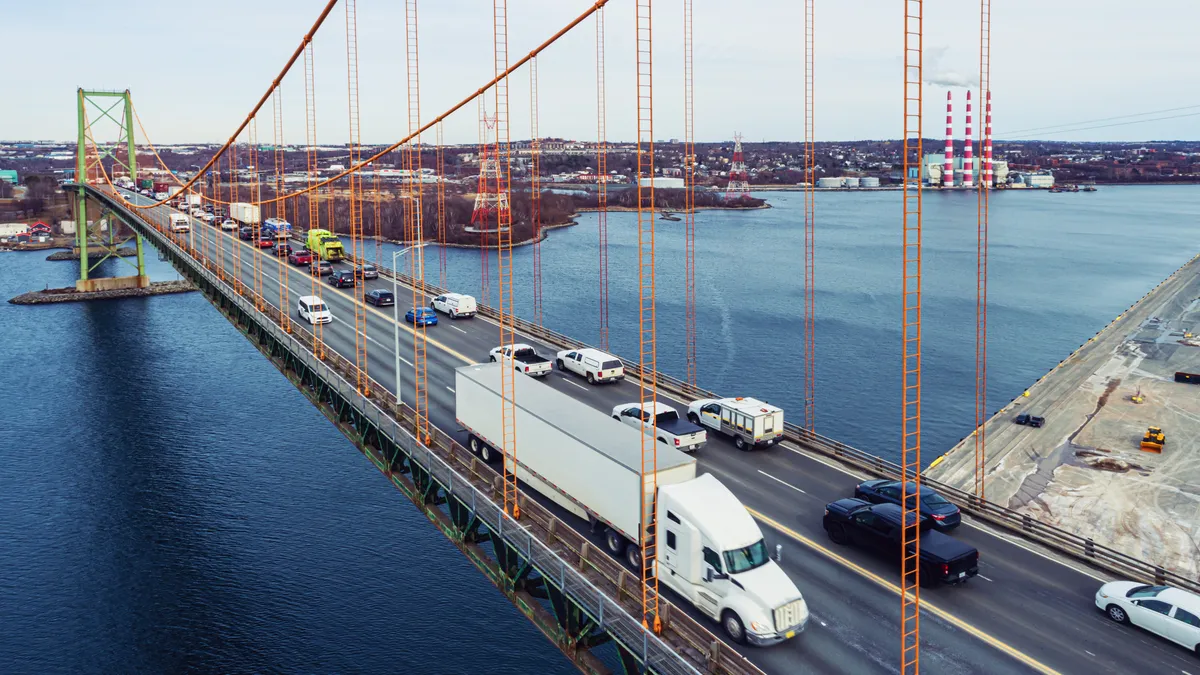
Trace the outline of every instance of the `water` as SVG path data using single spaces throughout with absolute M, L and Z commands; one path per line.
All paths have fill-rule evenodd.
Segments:
M 0 673 L 246 673 L 250 672 L 571 673 L 576 672 L 479 572 L 384 479 L 315 408 L 198 293 L 121 302 L 30 307 L 0 304 L 0 340 L 6 360 L 0 398 L 6 426 L 0 451 Z M 70 285 L 78 268 L 66 262 L 47 263 L 44 253 L 0 253 L 0 299 L 37 287 Z M 175 278 L 174 272 L 151 256 L 152 277 Z
M 27 307 L 0 304 L 0 343 L 6 356 L 0 400 L 6 426 L 0 453 L 0 672 L 256 672 L 569 673 L 575 670 L 254 348 L 197 293 L 112 303 Z M 993 410 L 1020 392 L 1193 254 L 1200 187 L 1128 187 L 1087 194 L 998 194 L 993 198 L 990 397 Z M 821 193 L 818 197 L 817 270 L 818 430 L 894 459 L 899 442 L 899 194 Z M 766 397 L 798 420 L 801 374 L 802 230 L 800 193 L 767 193 L 773 210 L 700 213 L 697 276 L 700 384 L 718 391 Z M 971 194 L 933 195 L 926 197 L 925 446 L 929 460 L 970 430 L 974 417 L 975 201 Z M 543 246 L 546 325 L 588 341 L 597 340 L 595 215 L 585 213 L 576 227 L 553 231 Z M 614 212 L 609 215 L 612 350 L 636 355 L 636 217 Z M 659 221 L 659 368 L 683 373 L 682 223 Z M 0 300 L 41 285 L 70 285 L 76 270 L 70 263 L 45 263 L 43 253 L 0 253 Z M 451 287 L 479 294 L 479 252 L 447 250 Z M 514 256 L 515 279 L 528 284 L 532 250 L 524 246 Z M 173 270 L 149 255 L 152 277 L 175 278 Z M 520 312 L 529 316 L 528 285 L 517 291 Z M 438 255 L 432 248 L 426 256 L 435 279 Z

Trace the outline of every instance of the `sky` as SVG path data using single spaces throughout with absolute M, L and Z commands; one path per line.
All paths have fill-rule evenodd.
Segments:
M 76 88 L 129 90 L 150 141 L 160 144 L 225 141 L 267 89 L 324 6 L 325 0 L 208 0 L 204 2 L 43 0 L 8 3 L 3 10 L 6 62 L 0 105 L 0 139 L 73 139 L 76 133 Z M 1106 140 L 1195 139 L 1200 137 L 1200 69 L 1195 68 L 1194 31 L 1200 24 L 1200 1 L 1156 0 L 1145 8 L 1116 0 L 1001 0 L 992 3 L 991 75 L 995 138 Z M 740 131 L 748 141 L 803 139 L 803 3 L 798 0 L 694 0 L 694 127 L 696 141 L 723 141 Z M 815 0 L 814 124 L 817 141 L 899 138 L 902 127 L 902 0 Z M 487 0 L 421 0 L 419 7 L 420 113 L 424 123 L 471 95 L 492 77 L 492 3 Z M 399 141 L 408 129 L 403 3 L 398 0 L 357 1 L 361 138 L 367 144 Z M 925 0 L 924 136 L 942 138 L 947 85 L 954 85 L 956 135 L 962 136 L 964 86 L 979 86 L 979 7 L 963 0 Z M 596 21 L 589 18 L 538 57 L 539 135 L 584 139 L 596 138 Z M 682 0 L 654 2 L 654 138 L 665 139 L 684 136 Z M 615 141 L 636 139 L 634 0 L 611 0 L 606 11 L 607 137 Z M 345 14 L 340 2 L 314 38 L 317 142 L 345 143 L 349 135 Z M 509 61 L 513 63 L 591 6 L 587 0 L 508 0 Z M 283 142 L 302 143 L 306 133 L 302 60 L 281 84 Z M 524 68 L 509 79 L 509 129 L 513 140 L 531 137 L 529 73 Z M 444 122 L 447 143 L 478 142 L 478 106 L 472 102 Z M 259 141 L 273 139 L 270 101 L 260 114 Z M 1180 110 L 1088 124 L 1084 122 L 1170 109 Z M 1097 128 L 1063 132 L 1061 125 Z M 1129 125 L 1131 119 L 1170 118 Z

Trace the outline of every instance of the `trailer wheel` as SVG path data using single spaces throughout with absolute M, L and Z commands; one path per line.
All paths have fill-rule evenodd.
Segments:
M 606 544 L 609 551 L 615 556 L 621 557 L 625 552 L 627 544 L 626 540 L 620 534 L 610 528 L 606 534 Z
M 630 566 L 637 570 L 641 570 L 642 564 L 642 556 L 640 546 L 629 545 L 626 550 L 626 559 Z

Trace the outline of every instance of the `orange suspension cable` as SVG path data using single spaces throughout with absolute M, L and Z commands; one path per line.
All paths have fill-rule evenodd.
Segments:
M 364 297 L 364 284 L 358 279 L 363 261 L 361 182 L 361 173 L 357 170 L 350 173 L 348 177 L 349 225 L 353 263 L 356 267 L 356 281 L 352 292 L 355 320 L 356 370 L 358 391 L 365 396 L 370 395 L 366 333 L 366 311 Z M 345 0 L 348 88 L 349 130 L 349 161 L 351 165 L 359 165 L 360 151 L 358 59 L 356 8 L 356 0 Z
M 424 308 L 427 302 L 424 291 L 423 238 L 423 181 L 420 138 L 418 133 L 405 153 L 409 177 L 409 217 L 405 219 L 410 228 L 405 237 L 412 248 L 409 254 L 410 276 L 413 280 L 411 300 L 413 308 Z M 413 342 L 415 437 L 425 443 L 430 443 L 428 399 L 426 326 L 414 320 L 413 331 Z M 408 130 L 410 134 L 420 127 L 420 98 L 417 0 L 406 0 L 406 83 L 408 98 Z
M 253 263 L 254 267 L 254 289 L 256 305 L 260 311 L 264 310 L 262 268 L 262 251 L 259 245 L 261 239 L 262 203 L 259 176 L 260 171 L 256 128 L 257 122 L 256 118 L 251 120 L 248 131 L 252 169 L 251 201 L 255 206 L 259 216 L 252 221 L 252 236 L 254 243 Z
M 437 229 L 439 260 L 439 288 L 445 289 L 447 285 L 446 232 L 445 209 L 445 175 L 444 152 L 443 125 L 439 122 L 436 128 L 436 141 L 437 145 L 436 156 L 438 180 L 437 187 L 437 200 L 438 216 Z
M 491 120 L 486 114 L 485 98 L 481 95 L 479 99 L 479 113 L 480 117 L 479 128 L 479 161 L 480 169 L 477 193 L 477 206 L 481 195 L 485 201 L 491 200 L 489 192 L 492 188 L 489 178 L 489 171 L 495 162 L 495 158 L 491 156 L 489 145 Z M 484 303 L 490 303 L 490 252 L 488 248 L 488 230 L 491 208 L 474 208 L 472 215 L 472 223 L 478 223 L 480 231 L 480 247 L 481 297 Z M 501 208 L 497 202 L 495 208 Z
M 815 233 L 815 143 L 814 118 L 814 0 L 805 0 L 804 91 L 805 186 L 804 296 L 804 412 L 805 426 L 810 432 L 815 430 L 815 261 L 814 255 Z
M 500 345 L 510 345 L 515 342 L 513 286 L 512 281 L 512 251 L 509 136 L 508 117 L 509 96 L 507 76 L 499 77 L 508 70 L 507 0 L 494 0 L 494 65 L 496 74 L 499 78 L 494 88 L 495 100 L 495 155 L 498 166 L 495 175 L 499 206 L 497 213 L 498 322 L 500 329 Z M 504 461 L 504 509 L 515 518 L 520 518 L 517 478 L 517 453 L 515 419 L 515 369 L 501 364 L 502 410 L 502 453 Z
M 277 87 L 273 96 L 274 148 L 275 182 L 275 195 L 283 194 L 284 188 L 285 158 L 283 148 L 283 133 L 281 87 Z M 290 267 L 285 261 L 278 272 L 279 292 L 278 298 L 281 308 L 285 309 L 291 302 L 288 294 Z M 287 222 L 286 199 L 274 202 L 276 219 Z M 280 327 L 287 332 L 291 333 L 291 314 L 287 311 L 280 311 Z M 276 244 L 286 243 L 287 239 L 282 229 L 277 229 L 275 237 Z M 273 249 L 272 254 L 278 258 L 277 250 Z
M 422 133 L 432 128 L 477 98 L 483 95 L 501 79 L 507 77 L 607 4 L 609 0 L 598 0 L 565 26 L 540 44 L 520 59 L 510 64 L 504 72 L 496 74 L 493 78 L 475 91 L 421 127 L 416 133 Z M 374 163 L 409 142 L 415 133 L 384 147 L 375 154 L 352 164 L 340 172 L 313 185 L 293 193 L 277 196 L 263 203 L 271 203 L 288 198 L 296 197 L 332 184 L 346 176 Z M 228 148 L 236 136 L 250 121 L 250 115 L 246 121 L 201 170 L 207 170 Z M 312 30 L 303 40 L 308 41 L 337 0 L 331 0 Z M 303 42 L 276 80 L 280 80 L 302 52 Z M 141 210 L 161 205 L 162 201 L 145 205 L 127 205 L 131 208 Z M 251 113 L 255 114 L 269 95 L 269 91 Z M 197 179 L 193 177 L 185 186 L 189 186 Z
M 240 201 L 240 178 L 238 174 L 239 168 L 237 162 L 236 144 L 231 146 L 228 158 L 229 174 L 230 178 L 229 191 L 231 203 Z M 241 275 L 241 248 L 236 241 L 232 247 L 233 267 L 233 284 L 235 292 L 242 296 L 244 290 Z M 240 236 L 240 223 L 238 223 L 239 230 L 235 230 L 233 236 Z M 229 212 L 228 217 L 232 218 L 233 214 Z
M 608 292 L 607 211 L 607 183 L 608 179 L 606 135 L 606 107 L 605 88 L 606 84 L 605 63 L 604 10 L 602 6 L 596 13 L 596 62 L 597 96 L 597 214 L 599 265 L 598 319 L 599 325 L 599 345 L 602 350 L 607 350 L 609 345 Z
M 985 124 L 981 126 L 981 178 L 978 182 L 977 199 L 977 303 L 975 409 L 975 467 L 974 494 L 981 500 L 985 498 L 986 445 L 985 426 L 987 419 L 987 299 L 989 202 L 992 178 L 991 155 L 990 39 L 990 0 L 981 0 L 980 29 L 980 98 L 985 100 Z
M 543 326 L 541 251 L 541 217 L 540 210 L 541 200 L 540 175 L 540 146 L 538 126 L 539 122 L 537 58 L 530 60 L 531 120 L 531 225 L 534 240 L 532 257 L 533 277 L 533 313 L 534 323 L 538 326 Z
M 652 0 L 638 0 L 636 24 L 637 64 L 637 185 L 638 241 L 639 387 L 641 410 L 653 410 L 657 402 L 656 319 L 654 148 L 653 129 Z M 662 625 L 659 613 L 659 591 L 656 573 L 657 543 L 655 536 L 657 517 L 657 431 L 656 416 L 650 414 L 651 428 L 640 437 L 642 481 L 645 488 L 641 491 L 640 563 L 643 615 L 643 625 L 661 634 Z
M 695 388 L 697 381 L 696 337 L 695 254 L 695 172 L 696 164 L 694 130 L 693 0 L 684 0 L 684 159 L 683 163 L 685 204 L 684 209 L 685 251 L 684 259 L 685 273 L 685 345 L 686 383 Z
M 921 479 L 921 386 L 922 358 L 921 336 L 922 292 L 922 214 L 921 165 L 922 160 L 923 0 L 905 0 L 904 35 L 903 165 L 902 224 L 903 245 L 902 296 L 902 480 L 914 482 L 914 495 L 920 495 Z M 901 675 L 917 675 L 920 670 L 920 516 L 918 498 L 902 500 L 901 587 Z
M 315 62 L 312 42 L 305 46 L 304 62 L 306 111 L 305 120 L 307 155 L 307 179 L 310 186 L 316 181 L 318 169 L 315 93 Z M 320 206 L 317 193 L 314 191 L 307 194 L 307 212 L 308 218 L 307 229 L 312 230 L 320 229 Z M 323 336 L 323 324 L 315 321 L 311 326 L 313 355 L 319 359 L 324 359 L 325 351 Z M 310 286 L 310 294 L 323 300 L 323 285 L 319 280 L 320 275 L 318 260 L 312 259 L 309 270 Z M 318 251 L 311 251 L 310 256 L 316 256 Z

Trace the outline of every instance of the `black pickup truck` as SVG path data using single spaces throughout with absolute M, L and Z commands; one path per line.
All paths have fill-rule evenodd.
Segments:
M 889 556 L 898 561 L 901 544 L 901 526 L 903 515 L 900 505 L 887 503 L 873 505 L 860 499 L 845 498 L 826 505 L 823 525 L 829 536 L 836 544 L 852 544 Z M 933 586 L 939 584 L 961 583 L 978 574 L 978 550 L 943 533 L 929 529 L 931 522 L 921 516 L 920 555 L 921 586 Z

